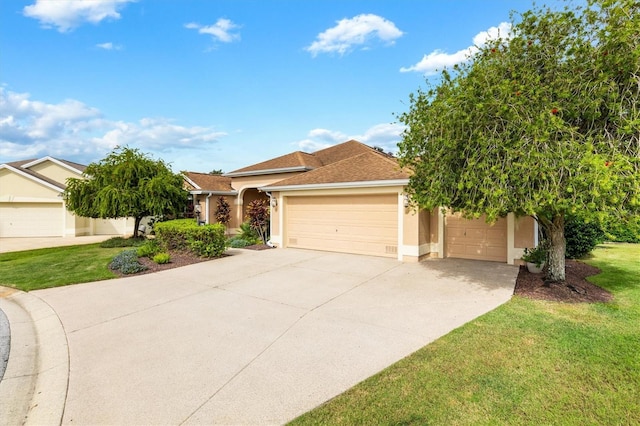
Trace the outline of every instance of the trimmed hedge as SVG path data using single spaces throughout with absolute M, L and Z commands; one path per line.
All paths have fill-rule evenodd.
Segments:
M 155 234 L 159 244 L 165 251 L 172 250 L 185 250 L 190 251 L 201 257 L 221 257 L 227 247 L 227 243 L 225 235 L 226 229 L 224 225 L 220 224 L 199 225 L 192 219 L 181 219 L 157 223 L 155 226 Z

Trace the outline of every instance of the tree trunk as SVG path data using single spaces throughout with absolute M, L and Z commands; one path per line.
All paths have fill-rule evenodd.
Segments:
M 133 237 L 135 238 L 139 236 L 139 228 L 142 218 L 143 217 L 135 217 L 134 228 Z
M 556 214 L 553 218 L 549 228 L 549 239 L 550 245 L 548 253 L 548 267 L 546 277 L 548 281 L 555 282 L 565 282 L 565 262 L 566 242 L 564 234 L 564 215 Z

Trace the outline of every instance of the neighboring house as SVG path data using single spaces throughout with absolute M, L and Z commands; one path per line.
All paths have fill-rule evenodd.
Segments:
M 0 237 L 63 237 L 87 235 L 125 235 L 133 233 L 134 219 L 93 219 L 76 216 L 67 210 L 61 195 L 65 188 L 66 178 L 81 178 L 86 166 L 68 161 L 49 157 L 44 158 L 0 164 Z
M 237 228 L 244 219 L 246 206 L 252 200 L 259 198 L 268 199 L 271 206 L 271 242 L 278 247 L 292 247 L 391 257 L 403 261 L 415 261 L 427 256 L 464 258 L 513 263 L 520 258 L 525 247 L 534 247 L 537 236 L 536 222 L 530 217 L 516 218 L 512 213 L 489 226 L 483 219 L 468 220 L 452 214 L 445 214 L 439 209 L 430 212 L 411 208 L 405 190 L 409 180 L 409 173 L 399 167 L 396 159 L 364 144 L 353 140 L 312 153 L 295 152 L 218 176 L 189 172 L 185 174 L 185 184 L 201 213 L 201 219 L 209 224 L 215 222 L 216 199 L 223 194 L 232 207 L 231 228 Z

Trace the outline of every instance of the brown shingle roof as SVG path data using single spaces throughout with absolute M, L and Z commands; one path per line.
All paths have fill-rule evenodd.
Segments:
M 273 170 L 295 168 L 299 168 L 314 169 L 323 165 L 321 161 L 312 154 L 309 154 L 301 151 L 297 151 L 292 153 L 239 169 L 229 173 L 231 175 L 239 173 L 254 172 L 269 170 Z
M 314 152 L 312 155 L 321 161 L 322 165 L 327 165 L 368 152 L 374 150 L 370 147 L 355 140 L 349 140 L 349 141 Z
M 369 150 L 358 155 L 334 162 L 328 165 L 309 172 L 303 173 L 267 186 L 264 188 L 303 185 L 326 184 L 337 183 L 394 180 L 403 180 L 409 178 L 409 173 L 405 170 L 401 169 L 396 160 L 393 158 L 369 148 Z
M 231 185 L 231 178 L 218 175 L 212 175 L 203 173 L 191 172 L 186 172 L 183 174 L 198 186 L 200 190 L 218 192 L 233 192 L 234 190 Z M 188 188 L 191 190 L 195 190 L 198 188 Z

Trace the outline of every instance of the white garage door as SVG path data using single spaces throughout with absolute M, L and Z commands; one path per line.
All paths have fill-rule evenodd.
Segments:
M 462 218 L 458 213 L 454 215 L 447 215 L 445 221 L 445 253 L 446 257 L 507 262 L 507 221 L 503 218 L 498 220 L 495 224 L 491 225 L 487 224 L 484 217 L 470 220 Z
M 398 197 L 394 194 L 384 194 L 380 195 L 330 196 L 287 197 L 285 213 L 285 230 L 286 246 L 291 247 L 391 257 L 397 257 L 398 231 Z
M 0 203 L 0 237 L 49 237 L 53 236 L 60 237 L 64 235 L 64 211 L 62 203 Z

